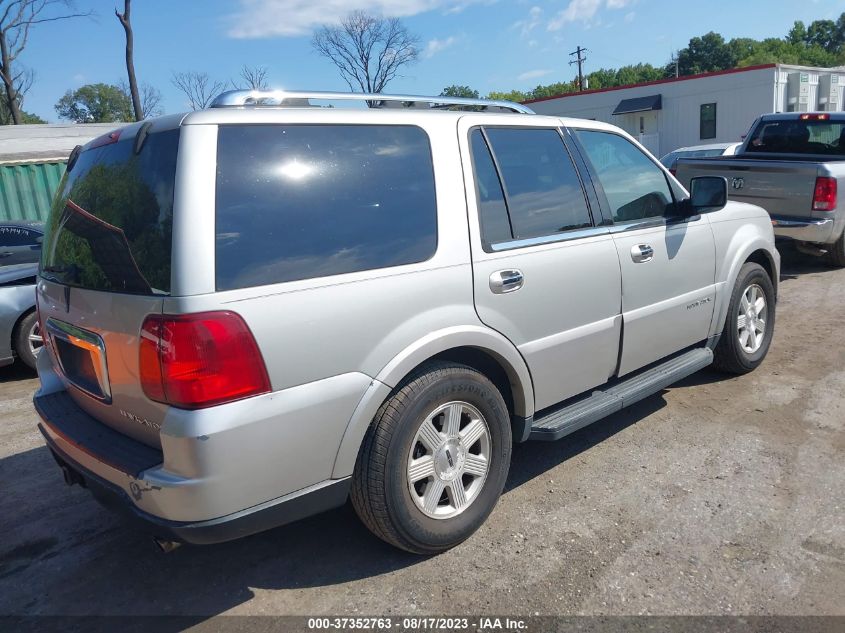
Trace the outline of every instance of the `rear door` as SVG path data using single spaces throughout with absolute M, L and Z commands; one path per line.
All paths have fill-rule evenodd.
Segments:
M 171 237 L 176 164 L 179 129 L 150 129 L 143 143 L 135 143 L 136 126 L 89 143 L 63 179 L 48 222 L 36 299 L 47 334 L 47 346 L 55 369 L 78 405 L 100 421 L 151 446 L 159 446 L 159 429 L 166 408 L 145 398 L 139 382 L 139 334 L 145 315 L 161 312 L 163 300 L 170 293 Z
M 532 376 L 538 410 L 607 382 L 614 372 L 619 352 L 621 287 L 619 265 L 614 244 L 607 228 L 596 225 L 579 174 L 554 119 L 538 118 L 518 127 L 489 125 L 490 118 L 467 116 L 459 124 L 469 208 L 476 311 L 483 322 L 509 338 L 524 356 Z
M 715 293 L 715 241 L 706 215 L 682 219 L 674 216 L 674 195 L 664 172 L 651 157 L 622 135 L 602 130 L 576 130 L 575 135 L 593 170 L 593 174 L 613 221 L 612 233 L 622 270 L 623 341 L 618 374 L 624 375 L 707 338 L 713 313 Z

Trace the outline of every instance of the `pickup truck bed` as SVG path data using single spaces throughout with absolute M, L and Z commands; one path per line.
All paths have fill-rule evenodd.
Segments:
M 686 187 L 696 176 L 721 176 L 727 179 L 730 198 L 760 206 L 769 211 L 777 238 L 795 240 L 804 247 L 803 251 L 827 255 L 834 264 L 845 267 L 845 244 L 842 236 L 845 231 L 845 138 L 845 113 L 790 113 L 764 116 L 755 122 L 749 135 L 735 156 L 691 159 L 680 159 L 677 164 L 677 177 Z

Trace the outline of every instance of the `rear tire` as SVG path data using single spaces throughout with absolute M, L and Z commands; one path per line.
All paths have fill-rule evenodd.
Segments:
M 380 408 L 366 435 L 355 466 L 351 495 L 353 505 L 362 522 L 378 537 L 397 547 L 416 554 L 437 554 L 457 545 L 476 531 L 491 512 L 501 494 L 509 469 L 512 441 L 508 410 L 500 393 L 489 379 L 473 368 L 453 363 L 436 362 L 427 364 L 404 381 Z
M 831 266 L 839 268 L 845 267 L 845 232 L 843 232 L 839 239 L 829 247 L 826 257 L 827 261 Z
M 773 284 L 766 270 L 758 264 L 748 262 L 742 266 L 733 289 L 722 334 L 718 344 L 714 351 L 714 366 L 721 371 L 734 374 L 744 374 L 754 370 L 762 363 L 770 347 L 775 325 L 775 294 Z
M 19 322 L 15 331 L 14 342 L 14 351 L 19 359 L 32 370 L 36 370 L 36 364 L 37 354 L 43 345 L 43 339 L 40 330 L 40 325 L 35 311 L 28 314 Z

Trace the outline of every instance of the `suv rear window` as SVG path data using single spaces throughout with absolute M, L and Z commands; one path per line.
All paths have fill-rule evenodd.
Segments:
M 219 291 L 416 263 L 430 258 L 436 250 L 437 236 L 436 202 L 432 159 L 428 137 L 421 128 L 410 126 L 334 125 L 241 125 L 219 127 L 218 136 L 216 208 L 216 286 Z
M 179 129 L 147 134 L 138 152 L 135 151 L 135 139 L 95 141 L 93 147 L 82 152 L 70 171 L 64 177 L 50 214 L 42 256 L 41 276 L 63 284 L 97 290 L 137 294 L 168 294 L 170 290 L 172 216 Z
M 751 153 L 778 153 L 819 155 L 845 158 L 845 122 L 839 121 L 810 119 L 806 120 L 796 120 L 764 121 L 757 125 L 744 151 Z

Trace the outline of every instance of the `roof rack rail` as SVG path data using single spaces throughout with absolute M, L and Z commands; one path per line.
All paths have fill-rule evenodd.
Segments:
M 310 106 L 310 99 L 334 101 L 365 101 L 370 108 L 403 108 L 450 109 L 456 107 L 470 108 L 485 111 L 504 111 L 516 113 L 534 114 L 533 110 L 521 104 L 502 100 L 475 99 L 439 96 L 396 95 L 364 93 L 322 92 L 274 90 L 233 90 L 222 93 L 213 100 L 210 107 L 215 108 L 253 106 Z

